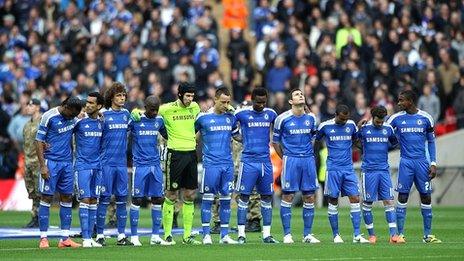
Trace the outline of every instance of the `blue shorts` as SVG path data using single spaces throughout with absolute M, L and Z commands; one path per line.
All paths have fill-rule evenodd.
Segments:
M 238 194 L 251 195 L 253 190 L 256 185 L 257 192 L 261 195 L 273 195 L 273 170 L 271 162 L 261 163 L 240 162 L 240 168 L 238 174 L 236 186 L 236 190 Z
M 160 164 L 153 166 L 139 166 L 133 168 L 132 183 L 132 197 L 163 197 L 163 175 Z
M 413 183 L 413 181 L 415 185 L 420 194 L 432 194 L 432 183 L 430 177 L 429 179 L 430 164 L 427 160 L 407 159 L 401 158 L 400 160 L 398 177 L 396 190 L 400 193 L 409 193 Z
M 109 197 L 113 195 L 118 196 L 127 196 L 128 192 L 128 180 L 127 167 L 123 167 L 119 166 L 116 167 L 112 166 L 103 166 L 102 171 L 102 176 L 101 191 L 100 195 L 102 196 Z
M 284 192 L 293 192 L 300 191 L 312 194 L 319 188 L 318 184 L 317 179 L 315 162 L 314 157 L 293 157 L 284 155 L 283 157 L 281 178 L 282 190 Z
M 376 171 L 372 171 L 366 170 L 361 173 L 362 183 L 362 189 L 363 201 L 372 202 L 379 200 L 394 200 L 392 182 L 390 177 L 390 173 L 388 170 Z
M 100 194 L 101 184 L 101 170 L 97 169 L 87 169 L 85 170 L 81 170 L 75 171 L 78 196 L 79 199 L 88 198 L 98 198 Z
M 48 168 L 49 172 L 49 179 L 43 179 L 39 174 L 39 190 L 41 194 L 53 196 L 57 192 L 61 194 L 68 195 L 72 195 L 74 191 L 74 183 L 73 166 L 71 162 L 64 162 L 54 161 L 46 159 L 45 163 Z
M 327 171 L 326 183 L 325 184 L 324 194 L 332 198 L 337 198 L 341 195 L 342 196 L 359 196 L 359 190 L 358 179 L 356 173 L 352 170 L 334 170 L 332 171 Z
M 219 194 L 223 196 L 227 196 L 231 194 L 233 190 L 234 169 L 233 165 L 225 165 L 223 166 L 205 166 L 205 167 L 200 183 L 200 193 L 204 193 Z

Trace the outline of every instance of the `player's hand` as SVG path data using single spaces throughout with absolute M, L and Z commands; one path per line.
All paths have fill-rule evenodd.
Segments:
M 47 166 L 43 166 L 42 168 L 41 166 L 41 177 L 44 179 L 48 179 L 49 177 L 49 171 Z
M 366 124 L 368 120 L 367 119 L 363 119 L 358 122 L 358 126 L 357 126 L 359 130 L 363 125 L 365 125 Z
M 141 116 L 142 112 L 140 109 L 136 108 L 134 108 L 131 112 L 131 119 L 136 122 L 139 122 L 141 120 Z
M 431 165 L 433 166 L 430 166 L 429 177 L 430 179 L 434 179 L 436 177 L 437 173 L 437 169 L 435 165 Z
M 84 118 L 85 117 L 85 113 L 86 112 L 82 111 L 78 114 L 77 118 L 80 119 Z
M 235 108 L 231 105 L 229 105 L 227 109 L 227 112 L 234 113 L 235 112 Z

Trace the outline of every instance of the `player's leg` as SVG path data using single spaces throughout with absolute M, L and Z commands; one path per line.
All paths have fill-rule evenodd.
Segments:
M 283 228 L 283 235 L 284 233 L 283 243 L 294 243 L 291 233 L 291 222 L 292 214 L 291 209 L 294 196 L 294 193 L 300 189 L 300 184 L 301 171 L 298 170 L 297 162 L 298 158 L 289 157 L 284 155 L 283 158 L 281 179 L 282 185 L 282 197 L 280 211 L 280 215 Z
M 168 149 L 165 164 L 166 177 L 165 182 L 165 186 L 166 192 L 165 199 L 163 203 L 162 212 L 162 218 L 164 233 L 164 239 L 170 243 L 175 244 L 172 238 L 172 227 L 174 215 L 174 206 L 178 198 L 180 180 L 182 171 L 185 166 L 182 161 L 182 160 L 177 152 Z
M 315 200 L 314 191 L 303 191 L 303 222 L 304 226 L 303 233 L 303 242 L 306 243 L 320 243 L 320 241 L 312 235 L 312 228 L 314 217 L 314 206 Z
M 194 239 L 191 233 L 193 224 L 194 212 L 194 201 L 198 186 L 198 179 L 197 160 L 196 153 L 197 152 L 193 151 L 188 153 L 184 154 L 184 160 L 187 164 L 183 171 L 181 175 L 180 186 L 183 190 L 183 205 L 182 209 L 183 213 L 183 225 L 184 229 L 183 238 L 183 244 L 201 244 L 201 242 Z
M 48 169 L 49 176 L 47 179 L 43 179 L 42 176 L 39 176 L 39 191 L 41 194 L 41 198 L 39 208 L 39 225 L 40 235 L 41 239 L 39 247 L 42 248 L 48 248 L 49 244 L 47 238 L 47 234 L 49 226 L 50 211 L 50 207 L 53 199 L 53 196 L 56 190 L 56 186 L 59 176 L 59 166 L 55 161 L 45 160 L 45 163 Z
M 116 204 L 117 226 L 118 235 L 117 240 L 118 240 L 117 245 L 132 245 L 132 244 L 125 234 L 125 229 L 127 221 L 127 204 L 128 186 L 129 182 L 128 178 L 127 167 L 125 166 L 123 167 L 117 167 L 115 175 L 115 181 L 113 185 L 113 189 L 115 197 Z
M 379 198 L 378 199 L 383 201 L 383 203 L 385 210 L 385 215 L 388 226 L 389 227 L 390 243 L 402 243 L 398 241 L 397 232 L 396 218 L 394 206 L 393 186 L 391 180 L 390 173 L 387 169 L 386 171 L 379 172 L 379 186 L 378 190 L 379 194 Z
M 101 181 L 100 196 L 98 205 L 97 210 L 97 218 L 96 222 L 97 232 L 97 236 L 96 241 L 100 244 L 104 246 L 106 245 L 104 234 L 105 223 L 106 219 L 107 208 L 110 203 L 113 190 L 114 177 L 113 168 L 109 166 L 103 166 L 101 176 Z
M 396 214 L 398 233 L 400 238 L 404 239 L 404 225 L 406 216 L 407 202 L 409 197 L 409 193 L 413 182 L 414 176 L 414 161 L 405 159 L 400 159 L 398 174 L 397 186 L 396 189 L 398 193 L 398 200 L 396 210 Z
M 363 200 L 362 207 L 362 213 L 365 225 L 369 235 L 369 239 L 371 243 L 376 243 L 376 237 L 374 229 L 374 222 L 373 218 L 372 211 L 373 202 L 377 200 L 377 196 L 378 192 L 380 177 L 378 176 L 382 173 L 373 171 L 362 171 L 361 176 L 361 184 Z
M 416 187 L 420 194 L 421 206 L 421 212 L 423 219 L 423 242 L 428 243 L 438 243 L 442 242 L 432 234 L 432 218 L 433 218 L 431 201 L 432 185 L 429 176 L 430 167 L 428 161 L 416 161 L 415 164 L 416 165 L 414 178 L 414 182 Z
M 39 175 L 39 191 L 41 194 L 41 199 L 39 205 L 38 218 L 40 234 L 40 238 L 39 248 L 49 248 L 49 243 L 47 238 L 47 234 L 49 226 L 50 210 L 51 203 L 56 189 L 57 173 L 57 165 L 53 161 L 45 160 L 45 163 L 48 169 L 49 173 L 48 179 L 43 179 L 41 175 Z
M 79 205 L 79 216 L 81 228 L 82 237 L 83 241 L 83 247 L 90 247 L 92 246 L 90 242 L 91 235 L 89 229 L 89 215 L 90 193 L 90 185 L 92 170 L 79 170 L 75 172 L 77 179 L 77 186 L 78 198 L 80 202 Z
M 97 206 L 98 200 L 100 196 L 102 179 L 102 174 L 100 169 L 94 169 L 93 172 L 91 184 L 91 196 L 89 204 L 89 230 L 91 234 L 91 235 L 95 233 Z M 91 242 L 93 247 L 100 247 L 103 246 L 92 239 Z
M 141 246 L 138 234 L 138 227 L 140 206 L 143 200 L 146 195 L 146 186 L 148 182 L 148 178 L 150 170 L 150 167 L 133 167 L 132 180 L 132 190 L 131 188 L 132 197 L 130 209 L 130 220 L 131 236 L 130 241 L 136 246 Z
M 338 219 L 338 197 L 340 193 L 341 188 L 342 176 L 340 171 L 327 171 L 325 187 L 324 192 L 328 199 L 328 217 L 331 228 L 333 233 L 334 243 L 343 243 L 343 241 L 339 234 Z
M 235 189 L 239 197 L 237 197 L 238 208 L 237 211 L 237 217 L 238 239 L 239 243 L 245 243 L 246 241 L 245 227 L 247 220 L 247 216 L 249 200 L 251 194 L 256 183 L 259 171 L 254 164 L 241 162 L 239 168 L 239 170 Z
M 159 231 L 161 227 L 162 215 L 162 205 L 164 200 L 163 187 L 163 175 L 160 164 L 152 167 L 153 171 L 152 175 L 149 177 L 148 190 L 148 194 L 151 198 L 151 203 L 152 233 L 150 241 L 150 245 L 170 245 L 159 236 L 160 232 Z
M 220 203 L 220 212 L 219 210 L 221 231 L 220 236 L 221 238 L 220 243 L 231 244 L 237 244 L 237 241 L 233 240 L 229 235 L 229 226 L 231 211 L 231 194 L 233 190 L 233 183 L 234 175 L 233 177 L 234 168 L 232 164 L 229 166 L 225 166 L 221 167 L 221 170 L 219 178 L 219 187 L 218 185 L 220 195 L 219 199 Z
M 262 163 L 260 164 L 262 168 L 261 172 L 262 174 L 258 176 L 257 187 L 257 191 L 260 195 L 261 199 L 260 204 L 261 202 L 261 213 L 263 221 L 262 237 L 264 243 L 279 243 L 271 235 L 272 211 L 272 207 L 273 185 L 273 178 L 272 165 L 269 161 L 269 163 Z
M 369 241 L 362 237 L 360 229 L 361 223 L 361 210 L 359 193 L 358 180 L 357 176 L 355 172 L 350 170 L 344 173 L 344 179 L 342 184 L 341 195 L 344 196 L 348 196 L 350 203 L 350 215 L 353 227 L 354 232 L 353 233 L 353 243 L 369 243 Z
M 79 247 L 82 245 L 72 241 L 69 237 L 72 219 L 72 196 L 74 189 L 74 176 L 72 163 L 65 162 L 67 163 L 59 163 L 60 165 L 59 177 L 57 183 L 57 190 L 60 194 L 60 216 L 62 236 L 59 242 L 58 247 Z
M 217 181 L 220 177 L 219 167 L 209 166 L 205 166 L 201 179 L 200 184 L 200 193 L 202 194 L 201 207 L 201 218 L 203 234 L 203 244 L 212 244 L 210 232 L 211 210 L 214 200 L 215 195 L 217 191 L 216 186 Z
M 304 225 L 303 236 L 303 242 L 308 243 L 320 243 L 320 241 L 312 235 L 312 227 L 314 219 L 314 214 L 315 192 L 319 187 L 317 181 L 316 171 L 316 167 L 314 157 L 308 158 L 299 159 L 302 172 L 300 187 L 303 197 L 303 221 Z

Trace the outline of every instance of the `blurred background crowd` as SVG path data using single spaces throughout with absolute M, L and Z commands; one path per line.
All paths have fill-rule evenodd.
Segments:
M 285 91 L 297 87 L 303 90 L 309 107 L 321 122 L 334 116 L 336 104 L 341 102 L 350 106 L 355 122 L 369 115 L 369 108 L 376 105 L 385 105 L 391 114 L 396 110 L 396 99 L 399 92 L 406 89 L 414 89 L 419 96 L 418 106 L 432 115 L 437 124 L 438 135 L 464 127 L 464 1 L 364 0 L 321 0 L 225 0 L 221 1 L 181 0 L 0 0 L 0 143 L 1 177 L 14 175 L 15 168 L 6 163 L 18 164 L 23 144 L 23 127 L 30 118 L 26 111 L 26 105 L 33 98 L 40 99 L 42 111 L 55 106 L 70 94 L 84 98 L 92 91 L 104 91 L 114 81 L 124 82 L 128 92 L 127 108 L 141 107 L 147 95 L 156 94 L 165 102 L 175 100 L 178 81 L 193 81 L 197 89 L 197 99 L 203 109 L 211 106 L 215 88 L 226 86 L 232 89 L 234 103 L 239 104 L 248 99 L 252 88 L 263 85 L 271 93 L 269 105 L 279 113 L 289 108 Z

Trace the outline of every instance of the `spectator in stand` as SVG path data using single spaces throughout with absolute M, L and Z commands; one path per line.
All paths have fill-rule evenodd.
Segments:
M 284 91 L 289 89 L 290 85 L 290 80 L 292 76 L 292 73 L 290 69 L 286 64 L 285 58 L 282 56 L 277 56 L 274 62 L 274 66 L 269 70 L 266 76 L 266 88 L 272 93 Z
M 440 49 L 439 54 L 440 59 L 441 63 L 437 68 L 438 73 L 440 77 L 441 83 L 443 90 L 443 97 L 442 97 L 445 109 L 452 104 L 453 98 L 453 86 L 459 79 L 459 68 L 451 59 L 449 51 L 445 49 Z
M 462 68 L 460 78 L 458 82 L 455 86 L 455 98 L 453 104 L 453 109 L 454 109 L 457 116 L 457 120 L 458 128 L 464 128 L 464 71 Z
M 427 84 L 423 86 L 422 93 L 418 100 L 418 108 L 430 114 L 435 122 L 437 122 L 440 116 L 441 107 L 439 97 L 432 92 L 432 87 L 428 84 Z

